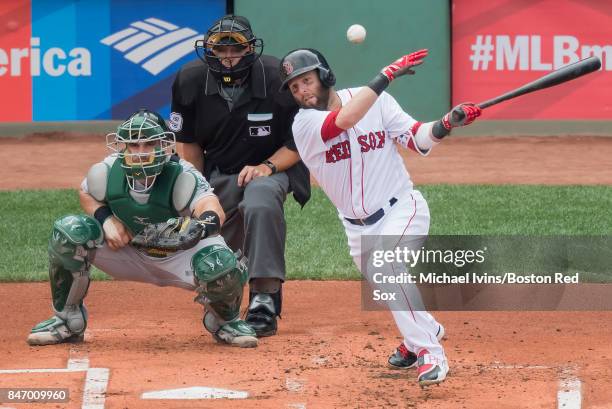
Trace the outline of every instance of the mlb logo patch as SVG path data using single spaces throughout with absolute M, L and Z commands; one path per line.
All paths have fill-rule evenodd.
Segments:
M 269 126 L 253 126 L 249 128 L 249 132 L 251 137 L 260 137 L 267 136 L 271 134 L 271 127 Z

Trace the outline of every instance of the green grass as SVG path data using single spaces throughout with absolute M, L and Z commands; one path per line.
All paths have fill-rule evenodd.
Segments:
M 612 198 L 612 187 L 600 186 L 528 186 L 431 185 L 419 187 L 429 203 L 432 218 L 430 234 L 477 234 L 558 235 L 608 235 L 612 233 L 612 213 L 609 208 Z M 77 193 L 73 190 L 29 191 L 0 192 L 0 281 L 25 281 L 46 280 L 46 247 L 53 220 L 62 215 L 79 211 Z M 348 254 L 347 240 L 335 210 L 320 189 L 313 189 L 313 199 L 301 210 L 291 197 L 286 203 L 286 212 L 288 233 L 286 254 L 289 279 L 359 279 L 359 274 Z M 93 276 L 99 279 L 106 276 L 97 271 Z

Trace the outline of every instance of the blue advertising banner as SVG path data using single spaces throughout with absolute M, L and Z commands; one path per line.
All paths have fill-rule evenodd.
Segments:
M 159 111 L 163 115 L 168 115 L 171 95 L 171 87 L 175 74 L 181 65 L 195 58 L 194 44 L 211 24 L 225 12 L 225 0 L 178 0 L 171 2 L 161 0 L 133 1 L 117 0 L 97 1 L 81 1 L 71 0 L 53 1 L 33 0 L 31 4 L 32 24 L 29 55 L 32 84 L 32 120 L 38 121 L 122 119 L 142 106 Z

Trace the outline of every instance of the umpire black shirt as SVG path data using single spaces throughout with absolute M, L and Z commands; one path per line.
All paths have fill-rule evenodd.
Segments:
M 234 101 L 231 112 L 226 100 L 219 93 L 219 84 L 208 68 L 206 63 L 198 59 L 184 65 L 177 74 L 173 84 L 170 125 L 176 136 L 178 142 L 189 143 L 198 143 L 204 152 L 204 173 L 207 178 L 213 169 L 218 168 L 222 173 L 233 174 L 240 172 L 244 166 L 260 164 L 283 146 L 297 152 L 291 129 L 292 121 L 299 108 L 289 93 L 280 93 L 279 60 L 272 56 L 262 55 L 254 64 L 238 99 Z M 303 205 L 310 195 L 309 173 L 301 161 L 300 162 L 287 171 L 296 200 Z

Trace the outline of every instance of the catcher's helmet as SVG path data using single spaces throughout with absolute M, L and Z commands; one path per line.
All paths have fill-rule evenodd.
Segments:
M 107 145 L 109 149 L 117 153 L 131 190 L 139 192 L 147 191 L 153 185 L 156 176 L 162 172 L 164 166 L 169 160 L 174 151 L 176 143 L 175 134 L 169 131 L 164 119 L 157 113 L 146 109 L 142 109 L 132 115 L 118 127 L 116 132 L 107 135 Z M 153 142 L 148 150 L 135 149 L 133 145 L 139 145 Z M 138 186 L 134 181 L 139 180 Z
M 206 33 L 203 40 L 197 40 L 195 43 L 195 50 L 199 58 L 207 63 L 210 70 L 217 80 L 221 81 L 225 84 L 229 85 L 233 83 L 238 79 L 245 78 L 248 74 L 251 67 L 261 55 L 263 51 L 263 40 L 255 37 L 252 31 L 250 23 L 247 18 L 240 16 L 226 15 L 215 22 Z M 218 57 L 214 52 L 214 48 L 220 46 L 236 46 L 248 49 L 247 53 L 241 57 L 240 61 L 236 65 L 229 68 L 222 64 L 222 58 Z
M 288 82 L 292 79 L 311 70 L 318 70 L 321 83 L 326 87 L 331 87 L 335 85 L 336 79 L 331 69 L 324 56 L 318 51 L 314 49 L 303 48 L 294 50 L 285 55 L 281 61 L 280 66 L 281 90 L 287 89 Z

